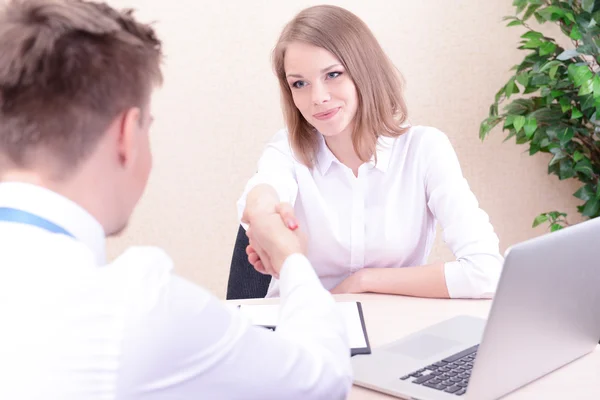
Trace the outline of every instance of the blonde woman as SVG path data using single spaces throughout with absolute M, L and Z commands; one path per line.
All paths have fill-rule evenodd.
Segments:
M 408 125 L 401 77 L 365 23 L 349 11 L 335 6 L 316 6 L 301 11 L 282 31 L 273 53 L 273 64 L 280 85 L 286 129 L 277 132 L 260 157 L 257 173 L 251 178 L 238 202 L 238 211 L 242 221 L 284 208 L 291 230 L 299 226 L 308 234 L 308 256 L 325 288 L 334 293 L 370 292 L 441 298 L 486 298 L 494 295 L 503 260 L 499 252 L 498 239 L 486 213 L 482 210 L 463 176 L 455 153 L 446 135 L 435 128 Z M 444 263 L 425 265 L 434 240 L 436 221 L 441 224 L 444 239 L 456 258 Z M 261 260 L 251 246 L 248 250 L 250 262 L 261 272 L 268 273 L 269 260 Z M 279 296 L 279 285 L 275 275 L 270 284 L 267 297 Z

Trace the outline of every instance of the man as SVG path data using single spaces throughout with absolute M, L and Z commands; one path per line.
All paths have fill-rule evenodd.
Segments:
M 105 237 L 123 230 L 146 185 L 151 166 L 148 132 L 151 124 L 151 94 L 160 81 L 161 44 L 150 27 L 135 21 L 131 12 L 119 12 L 106 5 L 76 0 L 12 0 L 0 8 L 0 317 L 0 399 L 195 399 L 344 398 L 351 385 L 348 343 L 332 297 L 323 289 L 302 251 L 302 238 L 284 225 L 278 210 L 264 210 L 248 217 L 253 258 L 263 260 L 262 270 L 281 277 L 282 309 L 277 333 L 250 326 L 206 291 L 172 274 L 172 260 L 158 248 L 133 247 L 111 263 L 105 264 Z

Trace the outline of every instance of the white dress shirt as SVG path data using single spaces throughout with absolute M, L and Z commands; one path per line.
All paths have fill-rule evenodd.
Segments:
M 499 251 L 499 241 L 486 213 L 479 208 L 477 200 L 463 176 L 455 151 L 445 134 L 431 127 L 415 126 L 398 138 L 380 137 L 376 151 L 377 163 L 373 160 L 360 166 L 357 176 L 334 156 L 319 133 L 320 146 L 315 167 L 310 170 L 294 156 L 289 143 L 287 129 L 280 130 L 266 147 L 258 163 L 258 170 L 248 183 L 238 202 L 238 213 L 241 219 L 248 192 L 258 184 L 270 184 L 278 193 L 281 201 L 293 203 L 300 226 L 309 235 L 308 257 L 326 289 L 332 289 L 350 275 L 362 268 L 392 268 L 425 265 L 435 238 L 436 220 L 441 224 L 444 239 L 457 259 L 445 263 L 445 279 L 450 296 L 454 298 L 470 298 L 491 297 L 495 292 L 503 261 Z M 266 297 L 279 296 L 280 282 L 273 278 Z
M 131 248 L 111 263 L 104 264 L 104 233 L 99 223 L 82 208 L 60 195 L 36 186 L 18 183 L 0 183 L 0 207 L 16 208 L 44 218 L 72 233 L 75 238 L 16 222 L 0 222 L 0 399 L 30 400 L 199 399 L 343 399 L 351 386 L 350 352 L 344 327 L 332 297 L 322 286 L 306 258 L 296 253 L 286 260 L 280 275 L 282 306 L 277 332 L 250 326 L 237 310 L 232 310 L 205 290 L 172 274 L 172 260 L 159 248 L 143 247 Z

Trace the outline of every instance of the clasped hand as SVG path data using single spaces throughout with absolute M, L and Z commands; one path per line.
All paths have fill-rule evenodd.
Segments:
M 246 250 L 250 264 L 259 272 L 279 278 L 281 268 L 287 257 L 295 253 L 305 253 L 306 239 L 298 227 L 298 223 L 292 206 L 288 203 L 279 203 L 272 209 L 255 212 L 250 215 L 245 212 L 241 221 L 249 225 L 246 234 L 250 240 Z

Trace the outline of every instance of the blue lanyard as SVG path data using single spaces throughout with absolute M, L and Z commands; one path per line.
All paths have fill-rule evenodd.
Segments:
M 61 227 L 45 219 L 33 214 L 20 210 L 12 208 L 6 208 L 0 207 L 0 221 L 19 223 L 38 227 L 53 233 L 62 234 L 70 237 L 75 238 L 72 234 Z

